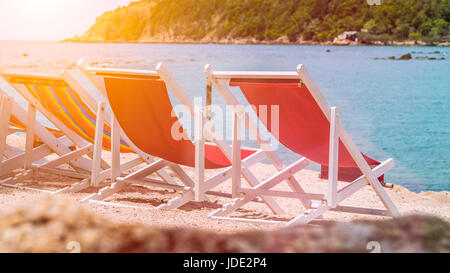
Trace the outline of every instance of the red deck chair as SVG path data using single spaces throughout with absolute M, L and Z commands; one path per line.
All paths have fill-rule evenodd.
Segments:
M 298 165 L 305 160 L 327 166 L 328 170 L 329 189 L 327 194 L 303 194 L 310 199 L 317 200 L 312 207 L 303 214 L 289 221 L 288 224 L 307 223 L 320 216 L 328 210 L 395 216 L 399 215 L 395 206 L 383 188 L 384 178 L 383 174 L 395 165 L 392 159 L 381 162 L 371 159 L 360 152 L 339 120 L 339 116 L 337 107 L 331 108 L 304 66 L 300 65 L 296 72 L 223 72 L 213 71 L 210 65 L 206 67 L 205 72 L 209 80 L 242 120 L 249 118 L 228 86 L 238 86 L 251 106 L 259 106 L 278 105 L 279 123 L 271 124 L 270 110 L 267 118 L 261 118 L 260 113 L 256 113 L 268 130 L 272 133 L 272 127 L 278 126 L 278 134 L 274 136 L 284 145 L 292 151 L 304 157 L 290 166 L 281 168 L 279 173 L 256 187 L 250 188 L 241 188 L 239 184 L 235 186 L 243 196 L 235 200 L 229 205 L 212 213 L 211 217 L 226 219 L 235 219 L 235 217 L 225 217 L 257 196 L 298 197 L 300 194 L 270 190 L 281 182 L 280 176 L 287 171 L 296 172 L 300 170 Z M 346 198 L 366 185 L 371 185 L 387 209 L 387 211 L 343 206 L 338 205 Z M 338 190 L 337 185 L 338 178 L 349 178 L 353 178 L 352 183 L 343 188 Z M 247 122 L 246 126 L 251 132 L 253 124 Z M 339 172 L 349 170 L 345 176 L 339 176 Z
M 123 130 L 132 143 L 144 152 L 161 159 L 123 178 L 118 178 L 116 183 L 90 196 L 85 201 L 97 202 L 119 191 L 129 184 L 137 183 L 143 185 L 172 188 L 183 192 L 180 196 L 157 208 L 164 209 L 178 208 L 190 201 L 204 201 L 207 194 L 225 197 L 233 197 L 230 193 L 213 191 L 213 188 L 230 179 L 233 173 L 231 161 L 232 149 L 227 143 L 210 132 L 204 132 L 216 143 L 205 143 L 205 137 L 202 129 L 205 122 L 204 115 L 201 107 L 195 107 L 194 102 L 163 66 L 159 64 L 155 71 L 95 68 L 79 65 L 81 69 L 92 79 L 94 75 L 101 78 L 92 80 L 104 90 L 114 114 Z M 172 136 L 172 126 L 180 121 L 172 115 L 173 108 L 168 93 L 168 88 L 177 96 L 195 118 L 196 132 L 195 142 L 190 141 L 183 130 L 184 137 L 178 140 Z M 244 165 L 241 172 L 251 186 L 255 186 L 259 183 L 248 168 L 254 164 L 264 159 L 264 154 L 261 150 L 251 149 L 242 149 L 240 159 Z M 166 167 L 171 168 L 180 177 L 185 186 L 176 186 L 164 184 L 157 180 L 147 177 L 153 173 Z M 266 203 L 273 212 L 282 213 L 280 206 L 270 197 L 263 197 L 262 201 Z M 180 165 L 195 168 L 195 175 L 194 180 L 181 171 Z M 223 169 L 216 175 L 206 178 L 204 173 L 204 169 Z M 107 205 L 111 202 L 99 202 Z

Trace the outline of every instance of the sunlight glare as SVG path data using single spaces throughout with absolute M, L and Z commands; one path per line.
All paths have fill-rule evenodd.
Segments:
M 128 4 L 133 0 L 0 0 L 0 40 L 59 40 L 73 37 L 75 34 L 80 35 L 95 23 L 96 18 L 105 12 Z
M 32 18 L 38 20 L 42 16 L 50 16 L 56 12 L 60 12 L 68 10 L 72 6 L 80 0 L 20 0 L 15 3 L 21 8 L 29 15 L 33 14 L 37 17 Z

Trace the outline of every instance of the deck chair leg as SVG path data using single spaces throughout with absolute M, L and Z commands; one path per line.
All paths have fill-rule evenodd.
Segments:
M 205 194 L 214 194 L 208 190 L 211 189 L 225 181 L 229 179 L 232 175 L 231 176 L 232 171 L 232 167 L 229 168 L 204 181 L 203 191 L 205 192 L 204 201 L 211 202 Z M 193 191 L 192 186 L 188 186 L 186 190 L 182 195 L 171 200 L 166 204 L 160 205 L 157 209 L 165 209 L 165 210 L 173 208 L 177 208 L 191 201 L 195 200 Z M 187 176 L 183 170 L 183 175 L 180 177 Z M 226 197 L 232 197 L 231 195 Z M 238 171 L 238 172 L 240 176 L 240 172 Z
M 2 162 L 0 172 L 0 176 L 6 175 L 14 170 L 18 169 L 23 167 L 23 164 L 25 156 L 24 152 L 21 149 L 20 152 Z M 35 160 L 38 164 L 40 159 L 41 160 L 52 153 L 52 151 L 46 145 L 42 145 L 32 150 L 32 154 L 31 155 L 34 162 Z M 45 164 L 45 161 L 41 161 L 44 162 L 40 164 Z
M 101 159 L 100 162 L 100 169 L 109 169 L 111 166 L 103 159 Z M 91 153 L 87 155 L 90 159 L 92 162 L 94 157 L 93 153 Z
M 338 203 L 342 201 L 369 184 L 367 179 L 366 179 L 364 175 L 362 175 L 362 176 L 358 178 L 338 191 Z M 375 176 L 379 177 L 387 172 L 392 169 L 395 165 L 395 161 L 393 159 L 389 159 L 383 162 L 372 170 Z
M 244 197 L 236 198 L 234 199 L 230 202 L 224 205 L 223 207 L 216 210 L 212 212 L 209 216 L 210 218 L 226 216 L 226 215 L 230 214 L 239 208 L 250 202 L 251 202 L 254 197 L 253 195 L 245 195 Z
M 390 215 L 394 217 L 401 216 L 397 208 L 387 193 L 362 155 L 348 133 L 340 122 L 337 125 L 339 126 L 338 131 L 339 129 L 340 136 L 344 144 L 354 160 L 382 202 L 389 212 Z
M 204 181 L 203 191 L 206 193 L 211 189 L 232 177 L 233 167 L 230 167 L 219 173 L 215 176 L 208 179 Z M 175 198 L 167 203 L 162 205 L 157 208 L 161 209 L 176 208 L 186 203 L 194 200 L 193 194 L 188 194 L 188 192 L 192 192 L 192 190 L 187 190 L 182 196 Z M 192 181 L 182 169 L 177 165 L 171 166 L 171 168 L 176 166 L 178 168 L 173 168 L 177 175 L 183 180 L 183 178 L 187 178 L 186 182 L 187 181 Z M 194 182 L 187 183 L 186 184 L 184 180 L 185 185 L 189 188 L 193 188 Z M 255 156 L 256 159 L 255 162 L 259 162 L 260 161 L 258 153 Z M 205 195 L 203 200 L 210 202 L 207 196 Z M 240 171 L 235 169 L 237 172 L 240 179 Z M 181 173 L 178 172 L 181 170 Z M 248 159 L 244 160 L 247 161 Z M 240 163 L 240 157 L 239 160 Z
M 195 201 L 204 201 L 203 183 L 204 184 L 205 160 L 205 144 L 203 131 L 203 127 L 204 117 L 203 110 L 199 107 L 195 107 L 195 151 L 195 186 L 194 184 Z
M 329 166 L 328 177 L 328 194 L 327 199 L 328 205 L 332 208 L 336 208 L 337 204 L 337 189 L 338 167 L 339 133 L 336 124 L 339 120 L 339 112 L 337 107 L 331 107 L 330 132 L 329 157 L 328 168 Z
M 268 196 L 261 196 L 262 200 L 266 203 L 271 211 L 276 214 L 281 215 L 285 214 L 285 212 L 277 202 L 272 197 Z M 242 173 L 243 175 L 249 183 L 251 187 L 256 187 L 260 185 L 261 184 L 256 177 L 248 168 L 243 166 L 242 169 Z
M 136 158 L 123 163 L 124 164 L 119 165 L 119 175 L 115 177 L 114 181 L 110 182 L 114 182 L 118 180 L 122 174 L 122 172 L 130 169 L 144 162 L 141 158 Z M 105 170 L 101 171 L 97 177 L 97 182 L 101 182 L 107 180 L 107 179 L 112 177 L 112 169 L 110 168 Z
M 168 203 L 158 206 L 157 209 L 163 210 L 167 210 L 176 209 L 191 201 L 195 200 L 195 195 L 193 191 L 191 190 L 190 190 L 182 193 L 181 196 L 180 196 L 169 201 Z
M 93 161 L 91 175 L 91 186 L 97 187 L 98 183 L 97 178 L 101 170 L 102 151 L 104 126 L 104 122 L 105 102 L 98 102 L 97 117 L 96 124 L 95 139 L 94 144 Z
M 241 124 L 239 122 L 237 114 L 235 114 L 233 120 L 233 135 L 232 152 L 233 150 L 232 157 L 232 194 L 233 198 L 238 198 L 240 194 L 241 184 L 241 172 L 242 168 L 241 163 L 241 132 L 240 128 Z
M 170 164 L 169 167 L 178 177 L 185 186 L 193 188 L 195 184 L 195 183 L 191 178 L 179 165 L 175 164 Z
M 308 210 L 304 213 L 296 217 L 290 221 L 289 221 L 287 225 L 291 226 L 299 224 L 307 224 L 311 222 L 312 220 L 316 219 L 321 218 L 324 213 L 328 211 L 328 206 L 323 202 L 322 202 L 318 204 L 314 202 L 313 208 L 312 208 Z
M 130 169 L 142 163 L 143 161 L 142 159 L 138 158 L 136 158 L 123 163 L 119 165 L 118 169 L 119 171 L 119 175 L 115 177 L 114 181 L 110 181 L 112 182 L 117 181 L 120 176 L 123 175 L 122 172 Z M 97 178 L 97 182 L 101 182 L 111 178 L 112 176 L 112 168 L 110 168 L 100 172 Z
M 0 171 L 3 164 L 3 158 L 7 144 L 6 143 L 7 136 L 9 135 L 9 122 L 11 113 L 12 103 L 12 99 L 5 95 L 0 96 Z
M 88 144 L 88 145 L 72 152 L 70 152 L 59 157 L 53 160 L 47 162 L 38 166 L 41 168 L 47 168 L 47 169 L 51 168 L 55 168 L 62 165 L 63 164 L 68 163 L 81 157 L 84 155 L 92 153 L 93 149 L 93 145 L 92 144 Z
M 285 180 L 288 182 L 288 186 L 295 192 L 299 193 L 300 194 L 305 194 L 306 192 L 300 185 L 296 178 L 293 176 L 289 177 Z M 311 208 L 313 202 L 307 198 L 299 197 L 299 199 L 303 206 L 307 209 Z M 278 171 L 282 171 L 282 169 L 277 169 Z
M 256 186 L 252 188 L 252 192 L 248 193 L 243 197 L 234 199 L 232 202 L 226 205 L 222 208 L 217 210 L 210 215 L 210 217 L 220 216 L 224 216 L 231 213 L 246 204 L 252 201 L 258 194 L 258 190 L 267 190 L 275 186 L 284 181 L 286 177 L 291 176 L 295 173 L 303 169 L 311 163 L 308 159 L 304 158 L 294 163 L 287 167 L 282 171 L 276 174 L 270 178 Z
M 118 121 L 117 120 L 113 114 L 111 117 L 111 122 L 112 126 L 111 131 L 112 136 L 110 137 L 112 138 L 111 145 L 112 158 L 111 171 L 111 182 L 115 182 L 117 178 L 118 177 L 119 177 L 121 173 L 120 150 L 120 126 Z
M 31 154 L 32 156 L 33 145 L 35 133 L 36 112 L 36 108 L 32 105 L 30 104 L 28 108 L 28 119 L 26 131 L 26 135 L 25 154 L 25 159 L 24 168 L 26 169 L 30 169 L 32 164 L 32 159 Z
M 87 178 L 79 182 L 72 184 L 72 185 L 56 191 L 51 194 L 54 195 L 64 193 L 74 193 L 79 192 L 89 187 L 90 185 L 90 180 L 91 179 Z
M 178 177 L 185 186 L 189 188 L 193 188 L 195 187 L 195 183 L 178 164 L 170 164 L 169 167 Z M 204 192 L 208 191 L 207 190 L 205 186 L 206 182 L 206 181 L 203 182 L 202 191 Z M 209 202 L 210 202 L 210 200 L 204 193 L 203 195 L 203 200 Z M 165 183 L 173 184 L 166 181 L 161 175 L 162 170 L 161 169 L 158 173 L 161 178 L 167 182 Z
M 128 184 L 127 182 L 123 181 L 113 182 L 110 186 L 105 187 L 101 189 L 96 193 L 94 193 L 81 200 L 81 202 L 87 202 L 91 200 L 103 200 L 108 197 L 124 189 Z

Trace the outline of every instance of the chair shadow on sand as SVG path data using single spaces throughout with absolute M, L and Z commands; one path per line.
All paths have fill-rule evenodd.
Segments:
M 138 204 L 146 204 L 155 207 L 157 207 L 168 202 L 174 197 L 178 195 L 179 193 L 173 190 L 169 190 L 150 188 L 138 185 L 129 185 L 124 188 L 119 196 L 110 199 L 110 201 L 115 202 L 124 202 Z M 187 211 L 199 210 L 203 208 L 208 209 L 217 209 L 223 206 L 216 201 L 214 202 L 207 201 L 199 202 L 191 201 L 182 206 L 177 209 Z M 141 195 L 144 197 L 124 197 L 123 195 L 129 193 L 136 193 Z M 80 193 L 91 193 L 96 191 L 99 189 L 90 187 Z M 156 197 L 155 194 L 161 195 Z
M 110 198 L 110 201 L 118 203 L 145 204 L 148 206 L 147 208 L 157 207 L 168 202 L 172 198 L 177 195 L 177 192 L 173 190 L 169 190 L 149 188 L 138 185 L 130 185 L 123 189 L 120 195 L 114 198 Z M 24 187 L 38 187 L 44 190 L 58 190 L 80 180 L 76 179 L 72 179 L 61 182 L 61 176 L 53 174 L 38 174 L 31 180 L 26 180 L 19 184 Z M 259 212 L 249 209 L 241 208 L 235 211 L 238 217 L 244 217 L 249 219 L 253 219 L 277 221 L 285 221 L 289 220 L 289 217 L 278 217 L 270 214 L 270 213 Z M 218 209 L 223 207 L 223 204 L 221 204 L 217 201 L 204 201 L 200 202 L 190 201 L 177 209 L 188 212 L 201 209 L 212 210 Z M 79 192 L 79 193 L 88 194 L 99 191 L 97 190 L 103 187 L 108 183 L 104 182 L 98 187 L 89 187 Z M 322 219 L 311 222 L 314 225 L 321 225 L 333 221 L 327 221 Z M 136 193 L 141 195 L 144 197 L 127 197 L 123 195 Z M 14 190 L 5 187 L 4 189 Z

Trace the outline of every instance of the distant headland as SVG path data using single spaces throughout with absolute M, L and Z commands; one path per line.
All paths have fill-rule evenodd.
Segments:
M 381 5 L 370 6 L 366 0 L 250 0 L 246 1 L 234 0 L 141 0 L 101 15 L 90 29 L 80 36 L 75 36 L 61 42 L 74 42 L 147 43 L 208 43 L 231 44 L 297 44 L 320 45 L 396 45 L 403 46 L 426 45 L 450 46 L 450 0 L 383 0 Z

